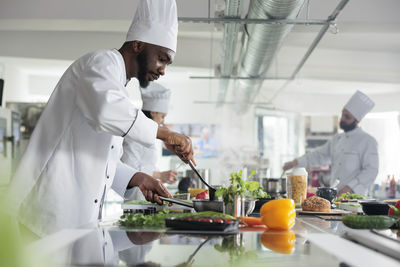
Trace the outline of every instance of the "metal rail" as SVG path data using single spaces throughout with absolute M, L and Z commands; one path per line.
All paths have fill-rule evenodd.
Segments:
M 178 20 L 179 22 L 190 23 L 220 23 L 224 24 L 228 23 L 245 24 L 282 24 L 305 25 L 329 25 L 335 22 L 333 20 L 303 19 L 251 19 L 243 18 L 245 19 L 237 18 L 211 18 L 183 17 L 179 17 Z
M 270 103 L 284 90 L 291 81 L 293 81 L 300 70 L 308 59 L 311 54 L 318 44 L 329 28 L 330 25 L 324 25 L 321 29 L 304 56 L 303 57 L 300 62 L 295 69 L 291 76 L 274 94 L 268 101 Z M 329 17 L 327 21 L 330 21 L 335 22 L 336 19 L 339 14 L 343 9 L 345 6 L 349 1 L 350 0 L 341 0 L 341 1 Z

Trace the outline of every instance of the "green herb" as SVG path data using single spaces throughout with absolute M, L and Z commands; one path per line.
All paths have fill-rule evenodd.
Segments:
M 122 215 L 119 221 L 120 225 L 127 227 L 144 228 L 165 228 L 165 219 L 172 218 L 178 218 L 185 217 L 183 218 L 189 217 L 193 219 L 202 218 L 212 218 L 210 219 L 222 218 L 236 220 L 233 216 L 217 212 L 209 211 L 200 212 L 192 214 L 193 213 L 170 213 L 165 209 L 157 214 L 148 215 L 138 214 L 126 214 Z
M 361 199 L 365 199 L 365 197 L 357 194 L 355 193 L 344 193 L 342 194 L 335 199 L 336 202 L 340 202 L 344 200 L 352 200 Z
M 253 169 L 249 175 L 246 180 L 242 179 L 242 170 L 239 170 L 237 173 L 233 172 L 230 176 L 230 185 L 227 187 L 222 187 L 216 191 L 217 198 L 222 196 L 224 203 L 233 203 L 235 195 L 241 196 L 247 198 L 255 199 L 262 198 L 268 198 L 270 197 L 267 193 L 263 191 L 263 187 L 256 181 L 249 181 L 249 179 L 253 177 L 256 173 Z

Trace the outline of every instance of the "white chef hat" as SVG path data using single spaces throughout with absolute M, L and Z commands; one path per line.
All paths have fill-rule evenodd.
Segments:
M 356 120 L 360 122 L 363 117 L 370 111 L 371 111 L 375 104 L 369 97 L 360 91 L 356 91 L 344 107 L 346 109 L 354 116 Z
M 141 89 L 142 99 L 143 103 L 142 110 L 152 111 L 155 112 L 168 113 L 168 109 L 171 92 L 169 89 L 159 84 L 154 82 L 150 82 L 149 86 Z
M 127 35 L 126 41 L 132 41 L 136 40 L 168 48 L 176 52 L 178 28 L 177 9 L 175 0 L 139 0 L 139 4 Z

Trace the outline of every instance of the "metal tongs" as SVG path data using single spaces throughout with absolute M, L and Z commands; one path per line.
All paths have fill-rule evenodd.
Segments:
M 212 201 L 215 199 L 215 195 L 216 189 L 212 187 L 204 180 L 196 169 L 193 165 L 191 161 L 188 162 L 190 163 L 188 163 L 191 168 L 196 174 L 200 179 L 209 189 L 209 200 Z

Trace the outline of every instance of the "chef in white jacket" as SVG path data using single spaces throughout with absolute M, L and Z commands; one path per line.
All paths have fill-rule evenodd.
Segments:
M 369 187 L 374 181 L 377 175 L 379 166 L 377 143 L 375 139 L 361 129 L 358 125 L 364 116 L 374 107 L 374 103 L 368 96 L 358 90 L 343 108 L 340 122 L 340 126 L 344 133 L 336 134 L 330 141 L 310 152 L 292 161 L 285 163 L 283 169 L 286 170 L 296 167 L 315 167 L 328 164 L 331 164 L 331 184 L 334 180 L 339 179 L 338 190 L 338 194 L 349 192 L 353 192 L 361 195 L 365 195 Z
M 126 139 L 123 143 L 123 155 L 120 160 L 139 171 L 150 175 L 164 183 L 172 183 L 176 181 L 176 172 L 172 170 L 163 172 L 159 172 L 157 166 L 157 147 L 155 146 L 147 147 L 138 142 L 127 142 Z M 168 112 L 169 100 L 170 100 L 171 90 L 155 82 L 151 82 L 147 88 L 141 89 L 142 100 L 143 102 L 142 111 L 146 116 L 154 121 L 159 125 L 164 125 L 164 120 Z M 143 200 L 145 199 L 143 195 L 138 188 L 133 188 L 128 190 L 123 197 L 128 200 L 136 199 Z M 114 179 L 112 187 L 119 187 L 118 183 L 121 182 L 117 179 Z
M 128 32 L 126 41 L 120 49 L 102 50 L 87 54 L 75 61 L 65 72 L 56 86 L 39 120 L 8 192 L 8 206 L 20 223 L 21 227 L 40 237 L 57 231 L 64 228 L 71 228 L 94 222 L 100 218 L 104 197 L 114 179 L 120 179 L 120 188 L 113 188 L 121 194 L 128 188 L 139 187 L 146 199 L 153 202 L 162 203 L 158 196 L 171 196 L 161 183 L 145 173 L 139 172 L 120 161 L 123 140 L 138 142 L 146 146 L 154 145 L 156 138 L 161 139 L 171 151 L 175 151 L 184 162 L 193 161 L 193 151 L 190 139 L 180 134 L 173 132 L 149 119 L 132 103 L 125 87 L 131 78 L 137 78 L 142 88 L 147 87 L 148 83 L 165 74 L 165 67 L 172 62 L 176 51 L 178 23 L 175 0 L 140 0 L 132 24 Z

